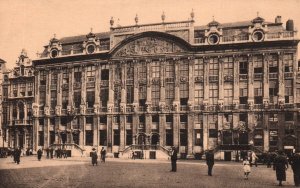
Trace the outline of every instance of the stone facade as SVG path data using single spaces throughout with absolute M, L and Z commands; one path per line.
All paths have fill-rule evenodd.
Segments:
M 237 150 L 246 150 L 273 151 L 279 148 L 300 148 L 300 143 L 296 140 L 300 133 L 299 96 L 300 87 L 299 66 L 297 62 L 297 46 L 299 41 L 296 37 L 296 31 L 284 29 L 280 20 L 273 23 L 258 17 L 250 21 L 224 24 L 213 21 L 205 26 L 194 26 L 193 15 L 191 21 L 152 24 L 121 27 L 115 27 L 112 19 L 110 33 L 89 33 L 85 36 L 68 37 L 60 39 L 53 38 L 38 59 L 33 61 L 35 72 L 33 115 L 33 149 L 37 150 L 40 146 L 46 148 L 57 144 L 74 145 L 82 149 L 88 150 L 92 148 L 105 146 L 110 153 L 124 152 L 139 146 L 146 148 L 158 147 L 163 151 L 171 146 L 177 146 L 182 156 L 192 156 L 210 148 L 229 152 Z

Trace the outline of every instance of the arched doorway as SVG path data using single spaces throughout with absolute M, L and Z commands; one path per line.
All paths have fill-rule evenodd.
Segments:
M 145 145 L 146 143 L 146 134 L 144 133 L 139 133 L 137 137 L 137 142 L 138 140 L 137 144 L 140 145 Z
M 159 137 L 160 137 L 158 133 L 153 133 L 151 136 L 151 145 L 158 145 L 159 143 Z

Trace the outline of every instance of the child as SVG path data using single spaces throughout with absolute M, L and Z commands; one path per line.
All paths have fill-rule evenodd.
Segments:
M 246 177 L 244 177 L 247 181 L 248 179 L 248 175 L 250 174 L 251 170 L 250 163 L 247 158 L 244 158 L 243 163 L 244 176 Z

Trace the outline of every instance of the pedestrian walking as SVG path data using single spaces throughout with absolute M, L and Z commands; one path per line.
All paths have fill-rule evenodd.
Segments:
M 53 158 L 53 150 L 54 152 L 53 148 L 50 148 L 50 156 L 52 160 Z
M 135 160 L 135 153 L 136 152 L 132 151 L 132 159 Z
M 265 161 L 267 165 L 267 168 L 271 168 L 271 162 L 272 164 L 271 160 L 272 162 L 271 157 L 272 157 L 270 152 L 269 151 L 266 155 Z
M 253 151 L 252 150 L 251 155 L 250 166 L 255 165 L 257 168 L 257 160 L 258 158 L 255 152 Z
M 49 148 L 46 148 L 46 158 L 49 159 L 49 156 L 50 152 Z
M 245 157 L 243 161 L 243 167 L 244 175 L 244 179 L 248 180 L 248 177 L 251 171 L 250 163 L 247 157 Z
M 92 160 L 92 164 L 94 167 L 95 163 L 97 166 L 97 158 L 98 158 L 96 149 L 94 148 L 93 147 L 91 154 Z
M 40 148 L 37 152 L 38 160 L 41 161 L 42 154 L 42 150 Z
M 212 171 L 214 163 L 214 154 L 212 149 L 210 149 L 210 150 L 206 152 L 206 163 L 208 167 L 208 175 L 211 176 L 212 176 Z
M 15 163 L 19 164 L 20 163 L 21 149 L 17 148 L 15 151 L 15 155 L 14 153 L 15 157 L 14 155 L 15 161 Z
M 171 154 L 171 172 L 176 172 L 177 170 L 177 163 L 176 165 L 177 161 L 177 149 L 174 147 L 172 147 Z
M 292 168 L 293 172 L 294 179 L 294 183 L 296 187 L 300 187 L 300 154 L 298 153 L 293 153 L 293 154 L 290 159 L 289 162 Z
M 276 177 L 279 182 L 279 186 L 282 186 L 282 181 L 286 181 L 286 171 L 288 168 L 288 162 L 286 156 L 285 156 L 283 151 L 279 151 L 277 157 L 275 157 L 274 162 L 273 168 L 276 172 Z
M 106 153 L 106 151 L 103 146 L 100 153 L 101 155 L 101 162 L 104 162 L 105 164 Z

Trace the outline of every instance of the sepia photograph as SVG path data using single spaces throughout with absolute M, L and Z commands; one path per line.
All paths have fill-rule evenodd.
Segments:
M 0 188 L 167 188 L 171 187 L 186 188 L 243 188 L 300 187 L 300 53 L 298 28 L 300 28 L 300 0 L 128 0 L 0 0 Z

